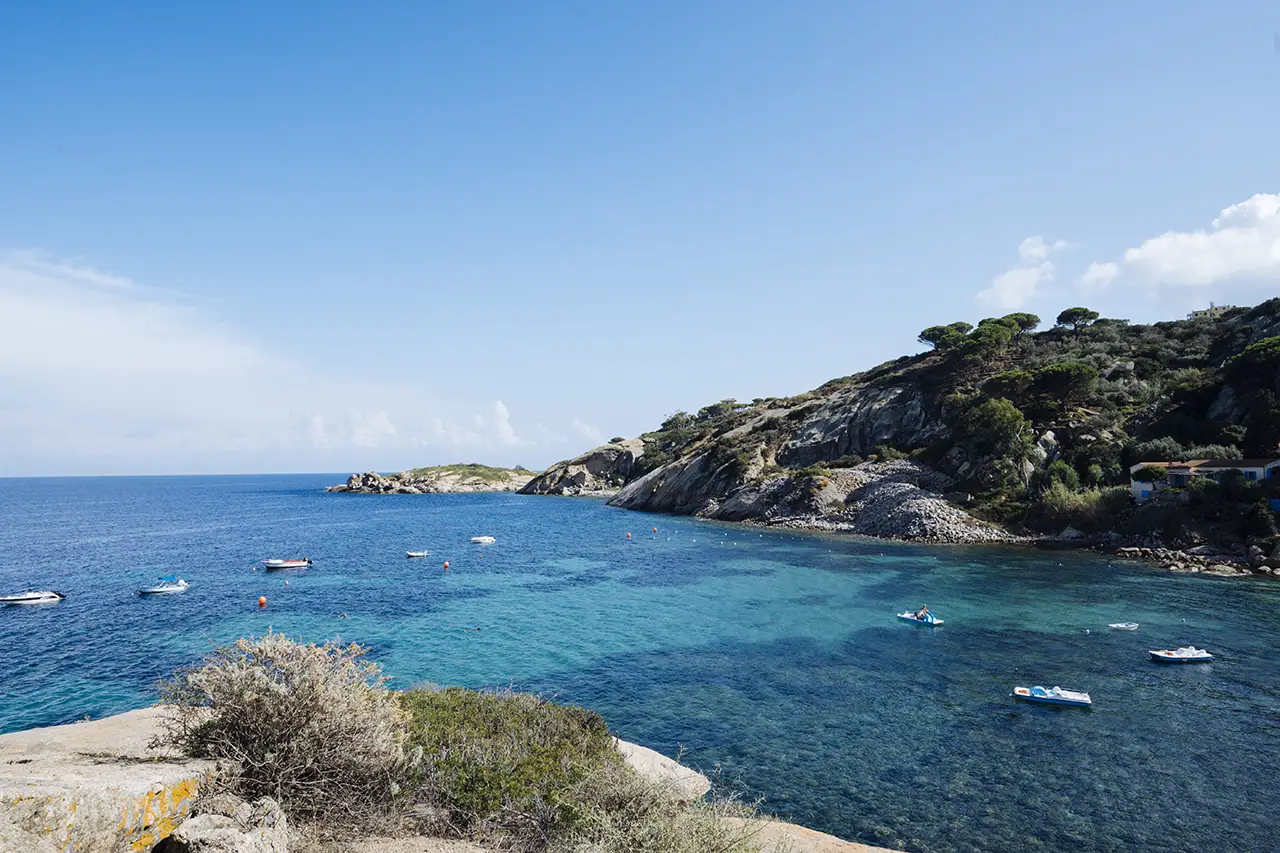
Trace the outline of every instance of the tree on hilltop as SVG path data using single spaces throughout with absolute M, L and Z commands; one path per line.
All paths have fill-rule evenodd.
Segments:
M 1017 329 L 1015 335 L 1015 339 L 1020 338 L 1026 333 L 1030 332 L 1037 328 L 1041 322 L 1041 318 L 1034 314 L 1026 312 L 1016 312 L 1004 316 L 1001 320 L 1012 323 Z
M 1074 335 L 1078 338 L 1081 330 L 1100 318 L 1099 312 L 1081 307 L 1072 307 L 1061 312 L 1056 319 L 1056 325 L 1065 327 L 1069 326 L 1074 330 Z
M 965 338 L 973 328 L 971 324 L 962 321 L 945 325 L 933 326 L 925 329 L 918 335 L 918 341 L 931 347 L 937 351 L 942 352 L 955 347 L 964 342 Z

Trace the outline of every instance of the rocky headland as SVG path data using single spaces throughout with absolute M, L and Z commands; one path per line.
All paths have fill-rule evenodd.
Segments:
M 1198 458 L 1230 459 L 1280 456 L 1280 298 L 1255 307 L 1233 309 L 1216 318 L 1137 325 L 1076 307 L 1063 311 L 1053 329 L 1036 333 L 1040 318 L 1024 313 L 926 328 L 919 339 L 932 349 L 841 378 L 794 397 L 719 401 L 693 413 L 675 412 L 653 431 L 609 443 L 547 469 L 520 490 L 526 494 L 607 496 L 613 507 L 937 543 L 1037 542 L 1110 551 L 1182 570 L 1212 570 L 1212 574 L 1273 574 L 1280 561 L 1277 515 L 1269 501 L 1280 498 L 1280 479 L 1250 482 L 1241 474 L 1180 483 L 1136 504 L 1130 491 L 1130 467 L 1141 462 Z
M 469 492 L 514 492 L 522 490 L 536 476 L 534 472 L 522 468 L 506 469 L 471 463 L 418 468 L 394 474 L 384 475 L 373 472 L 351 475 L 345 483 L 328 487 L 325 491 L 340 493 L 382 494 L 423 494 Z

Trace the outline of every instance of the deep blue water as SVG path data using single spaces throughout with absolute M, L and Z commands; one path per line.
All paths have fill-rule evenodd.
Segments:
M 354 496 L 321 493 L 336 476 L 291 476 L 0 480 L 0 590 L 54 587 L 69 597 L 54 607 L 0 609 L 0 732 L 100 716 L 148 704 L 154 681 L 220 643 L 272 628 L 312 640 L 338 637 L 367 644 L 398 684 L 514 685 L 586 704 L 602 713 L 621 736 L 683 758 L 795 821 L 854 839 L 917 851 L 1256 851 L 1276 849 L 1275 757 L 1280 754 L 1280 584 L 1165 574 L 1082 555 L 1011 549 L 947 549 L 758 530 L 614 510 L 597 501 L 500 495 Z M 1092 711 L 1016 706 L 1008 696 L 1015 682 L 1090 690 L 1097 705 Z M 1168 668 L 1144 662 L 1145 649 L 1189 642 L 1208 647 L 1220 656 L 1212 665 Z M 185 595 L 143 600 L 133 593 L 140 583 L 171 570 L 194 584 Z M 895 611 L 928 603 L 948 624 L 932 631 L 893 620 Z M 267 575 L 250 568 L 265 556 L 313 557 L 311 570 Z M 1138 633 L 1111 634 L 1104 625 L 1125 618 L 1143 623 Z M 494 546 L 471 546 L 471 535 L 496 535 Z M 403 552 L 426 548 L 431 558 L 408 561 Z

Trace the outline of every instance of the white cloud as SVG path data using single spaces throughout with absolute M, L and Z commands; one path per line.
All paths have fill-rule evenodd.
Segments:
M 1184 232 L 1171 231 L 1146 240 L 1138 246 L 1125 250 L 1119 263 L 1093 264 L 1080 281 L 1087 288 L 1116 279 L 1128 279 L 1150 288 L 1166 286 L 1201 288 L 1239 281 L 1248 281 L 1261 284 L 1280 283 L 1280 194 L 1256 194 L 1247 200 L 1227 207 L 1212 221 L 1210 228 Z
M 1050 255 L 1068 247 L 1066 240 L 1060 240 L 1048 245 L 1041 236 L 1037 235 L 1025 239 L 1019 246 L 1019 259 L 1024 264 L 1037 264 L 1046 261 Z
M 510 421 L 510 414 L 506 406 L 499 400 L 494 403 L 495 419 L 495 431 L 498 441 L 505 446 L 523 446 L 529 443 L 517 435 Z
M 1106 290 L 1114 279 L 1119 273 L 1119 266 L 1112 262 L 1095 262 L 1090 265 L 1080 279 L 1081 286 L 1086 292 L 1095 293 Z
M 1040 285 L 1054 278 L 1054 265 L 1048 258 L 1068 247 L 1068 243 L 1062 239 L 1048 244 L 1041 236 L 1037 235 L 1023 240 L 1019 247 L 1019 260 L 1017 264 L 994 278 L 990 286 L 976 294 L 977 301 L 986 308 L 1003 311 L 1013 311 L 1024 307 L 1037 295 Z
M 572 428 L 577 434 L 598 446 L 605 443 L 605 438 L 602 432 L 595 427 L 576 418 L 572 418 Z
M 466 429 L 440 416 L 449 411 L 465 423 L 474 404 L 436 399 L 417 381 L 330 375 L 212 319 L 187 301 L 86 264 L 59 261 L 46 253 L 28 250 L 0 254 L 0 474 L 117 473 L 296 470 L 350 470 L 378 466 L 455 461 L 456 448 L 489 450 L 500 458 L 505 449 L 534 445 L 517 434 L 506 406 L 496 401 L 486 429 Z M 421 447 L 434 449 L 424 460 Z

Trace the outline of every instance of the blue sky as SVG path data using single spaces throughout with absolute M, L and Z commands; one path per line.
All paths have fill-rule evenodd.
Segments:
M 0 475 L 387 469 L 468 459 L 539 466 L 718 399 L 793 394 L 915 349 L 921 327 L 1026 308 L 1048 318 L 1078 302 L 1136 322 L 1175 317 L 1208 302 L 1254 303 L 1280 292 L 1280 10 L 1270 3 L 978 4 L 960 11 L 932 3 L 114 3 L 8 4 L 0 9 L 0 322 Z

